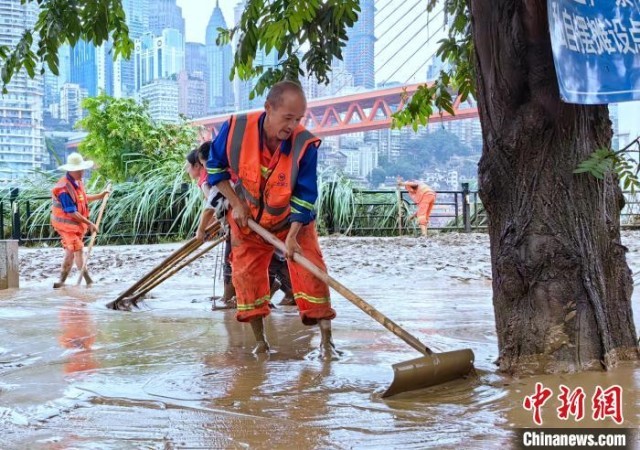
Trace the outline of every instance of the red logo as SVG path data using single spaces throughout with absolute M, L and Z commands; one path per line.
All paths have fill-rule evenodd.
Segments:
M 622 401 L 623 388 L 617 385 L 604 389 L 597 385 L 591 400 L 593 420 L 604 420 L 609 417 L 618 425 L 623 423 Z M 568 420 L 572 415 L 577 423 L 585 417 L 585 401 L 586 395 L 583 387 L 578 387 L 573 390 L 563 384 L 559 386 L 561 393 L 557 396 L 561 406 L 556 408 L 557 416 L 560 420 Z M 537 381 L 534 394 L 524 397 L 523 406 L 526 410 L 533 411 L 533 421 L 538 425 L 543 425 L 542 408 L 553 395 L 553 391 Z
M 286 186 L 287 184 L 286 175 L 282 172 L 278 174 L 276 185 L 282 187 Z
M 523 407 L 528 410 L 533 410 L 534 412 L 533 419 L 534 417 L 534 422 L 538 425 L 542 425 L 543 421 L 542 420 L 541 409 L 544 405 L 549 399 L 552 395 L 552 390 L 544 387 L 542 383 L 538 382 L 537 381 L 534 394 L 530 396 L 525 397 L 523 404 Z
M 611 417 L 618 425 L 623 423 L 622 406 L 622 387 L 615 385 L 605 390 L 604 390 L 598 385 L 592 398 L 593 416 L 592 416 L 594 420 L 603 420 L 607 417 Z
M 573 415 L 576 421 L 581 421 L 584 417 L 584 406 L 585 394 L 583 389 L 579 387 L 572 391 L 567 387 L 563 385 L 559 385 L 562 392 L 558 397 L 561 402 L 561 406 L 557 408 L 558 414 L 558 418 L 562 420 L 568 420 L 569 415 Z

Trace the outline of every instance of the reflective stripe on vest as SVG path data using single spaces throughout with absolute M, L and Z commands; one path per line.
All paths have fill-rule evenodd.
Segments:
M 76 226 L 79 225 L 79 222 L 74 221 L 74 220 L 63 218 L 53 215 L 51 216 L 51 220 L 56 222 L 61 223 L 68 224 Z
M 254 112 L 231 117 L 227 147 L 227 155 L 231 171 L 239 177 L 235 192 L 252 207 L 254 219 L 259 218 L 262 225 L 273 231 L 275 227 L 284 228 L 288 223 L 288 213 L 290 209 L 290 199 L 297 181 L 299 170 L 299 163 L 309 145 L 321 141 L 299 124 L 292 136 L 291 150 L 288 155 L 282 154 L 266 182 L 262 183 L 262 173 L 260 167 L 260 147 L 259 122 L 262 112 Z M 276 196 L 278 204 L 282 204 L 283 197 L 289 197 L 286 205 L 276 206 L 269 202 Z M 253 194 L 250 188 L 260 190 Z M 260 215 L 260 207 L 264 213 L 267 217 Z M 278 180 L 273 178 L 277 172 Z M 290 167 L 282 166 L 289 163 Z M 245 149 L 249 146 L 256 148 Z

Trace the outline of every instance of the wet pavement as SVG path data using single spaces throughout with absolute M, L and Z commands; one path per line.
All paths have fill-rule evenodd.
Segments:
M 477 377 L 389 399 L 379 398 L 394 376 L 390 364 L 421 356 L 339 295 L 333 296 L 338 317 L 333 323 L 335 344 L 344 354 L 339 362 L 323 362 L 314 358 L 320 331 L 301 325 L 295 307 L 278 307 L 268 319 L 266 329 L 274 354 L 258 358 L 251 354 L 253 340 L 250 327 L 235 322 L 232 311 L 210 311 L 211 278 L 188 270 L 156 289 L 140 310 L 129 313 L 108 310 L 103 306 L 131 283 L 109 278 L 92 288 L 71 286 L 54 292 L 50 279 L 29 280 L 20 291 L 0 291 L 0 449 L 254 448 L 483 448 L 512 447 L 515 427 L 533 427 L 532 414 L 521 406 L 525 396 L 532 394 L 537 381 L 559 393 L 559 384 L 584 387 L 588 401 L 597 385 L 607 387 L 617 384 L 624 387 L 624 427 L 637 428 L 640 423 L 640 365 L 627 363 L 612 372 L 513 379 L 496 373 L 497 344 L 487 269 L 487 249 L 477 250 L 475 262 L 462 266 L 459 254 L 473 254 L 485 237 L 450 250 L 459 256 L 453 260 L 425 241 L 351 240 L 348 253 L 340 241 L 322 241 L 329 267 L 338 279 L 437 351 L 471 348 L 476 356 Z M 580 423 L 559 421 L 551 403 L 543 409 L 545 426 L 616 426 L 610 419 L 594 423 L 589 416 Z M 410 268 L 430 250 L 436 255 L 410 273 Z M 399 258 L 391 267 L 380 263 L 380 254 Z M 637 327 L 640 296 L 634 294 Z M 133 266 L 130 274 L 138 276 L 143 266 Z

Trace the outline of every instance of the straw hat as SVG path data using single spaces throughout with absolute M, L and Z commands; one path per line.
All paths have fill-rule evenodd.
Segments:
M 88 169 L 92 168 L 94 164 L 93 161 L 86 160 L 78 153 L 75 152 L 68 155 L 66 164 L 58 167 L 59 170 L 68 171 L 79 171 Z

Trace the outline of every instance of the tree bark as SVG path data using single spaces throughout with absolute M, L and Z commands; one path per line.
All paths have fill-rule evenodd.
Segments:
M 475 45 L 479 113 L 482 125 L 484 149 L 479 166 L 480 195 L 488 213 L 493 281 L 493 299 L 500 355 L 498 361 L 500 370 L 516 374 L 565 372 L 614 367 L 619 360 L 638 359 L 639 353 L 631 306 L 633 282 L 620 238 L 620 213 L 624 200 L 616 177 L 610 176 L 602 182 L 587 174 L 574 174 L 573 170 L 597 148 L 610 146 L 612 131 L 606 106 L 583 106 L 563 103 L 559 96 L 548 27 L 546 0 L 468 0 L 472 21 L 472 33 Z

